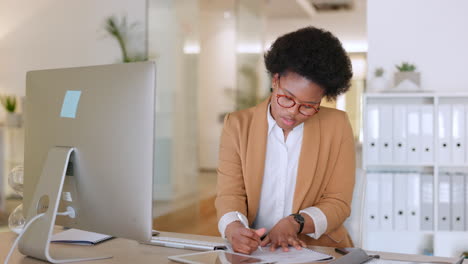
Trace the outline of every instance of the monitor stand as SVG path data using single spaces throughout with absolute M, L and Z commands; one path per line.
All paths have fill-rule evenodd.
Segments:
M 40 217 L 25 230 L 23 236 L 19 242 L 19 251 L 24 255 L 54 263 L 64 263 L 80 261 L 94 260 L 111 258 L 113 256 L 85 256 L 76 253 L 80 250 L 75 247 L 61 247 L 58 249 L 50 250 L 50 243 L 57 213 L 69 160 L 74 148 L 70 147 L 54 147 L 49 152 L 40 178 L 36 186 L 31 205 L 28 210 L 26 219 L 29 220 L 41 213 L 45 214 Z

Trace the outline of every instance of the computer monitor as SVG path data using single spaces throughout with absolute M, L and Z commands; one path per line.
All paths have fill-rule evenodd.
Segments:
M 43 211 L 47 214 L 31 225 L 30 229 L 44 229 L 41 234 L 28 232 L 20 243 L 20 252 L 31 256 L 31 251 L 44 251 L 38 248 L 27 249 L 34 244 L 41 243 L 46 238 L 50 243 L 51 230 L 42 222 L 52 221 L 52 227 L 56 216 L 55 224 L 141 241 L 150 241 L 152 233 L 152 193 L 155 108 L 155 64 L 151 62 L 134 63 L 46 70 L 27 72 L 25 114 L 24 205 L 28 220 Z M 47 215 L 55 206 L 55 196 L 58 197 L 58 212 L 63 212 L 70 205 L 76 213 L 75 218 L 53 214 Z M 61 174 L 66 169 L 66 175 L 63 182 Z M 53 262 L 53 258 L 44 260 Z

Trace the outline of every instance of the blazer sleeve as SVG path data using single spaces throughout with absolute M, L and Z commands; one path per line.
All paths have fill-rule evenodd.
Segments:
M 240 141 L 238 132 L 234 120 L 229 113 L 225 118 L 220 142 L 219 155 L 219 160 L 217 172 L 217 195 L 215 203 L 218 221 L 225 214 L 233 211 L 237 211 L 247 216 L 247 207 L 246 203 L 247 197 L 243 178 L 241 158 L 240 157 Z
M 343 117 L 343 133 L 340 142 L 337 156 L 334 162 L 330 179 L 320 200 L 315 206 L 319 208 L 327 216 L 327 227 L 326 234 L 335 230 L 342 225 L 345 220 L 349 217 L 351 210 L 351 205 L 355 181 L 355 152 L 353 132 L 347 115 L 344 112 Z

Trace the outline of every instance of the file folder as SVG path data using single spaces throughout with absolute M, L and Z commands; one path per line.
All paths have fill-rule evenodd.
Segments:
M 465 189 L 464 191 L 465 186 L 464 181 L 465 176 L 461 173 L 451 174 L 451 226 L 453 231 L 464 231 L 465 227 Z
M 430 231 L 434 230 L 434 210 L 433 179 L 433 175 L 426 173 L 421 174 L 421 230 Z
M 421 163 L 431 164 L 434 160 L 434 124 L 434 107 L 431 105 L 422 105 L 421 108 L 421 131 L 422 135 L 421 158 Z
M 407 122 L 406 105 L 399 104 L 393 107 L 393 162 L 398 163 L 407 163 Z
M 407 222 L 407 213 L 408 187 L 407 189 L 408 183 L 407 173 L 394 173 L 394 190 L 393 194 L 394 200 L 394 212 L 395 230 L 400 231 L 405 231 L 408 229 Z
M 420 197 L 421 195 L 421 178 L 420 173 L 416 172 L 411 172 L 406 175 L 407 177 L 407 189 L 408 193 L 407 198 L 407 211 L 408 209 L 407 218 L 408 231 L 420 231 L 421 207 Z
M 464 163 L 465 159 L 465 135 L 466 137 L 465 130 L 465 106 L 462 104 L 454 104 L 452 107 L 452 139 L 452 158 L 451 160 L 453 163 L 460 164 Z
M 408 144 L 407 155 L 408 163 L 416 164 L 421 162 L 421 120 L 420 105 L 408 105 L 407 110 L 407 118 Z
M 380 179 L 378 173 L 367 173 L 366 198 L 366 227 L 371 231 L 377 231 L 379 228 L 379 183 Z
M 380 115 L 379 136 L 380 141 L 379 148 L 379 163 L 391 163 L 393 159 L 392 150 L 393 142 L 392 127 L 392 123 L 393 109 L 392 105 L 388 105 L 382 104 L 384 105 L 380 105 L 379 110 Z
M 379 159 L 379 154 L 378 147 L 380 143 L 379 140 L 379 127 L 380 123 L 379 110 L 378 106 L 371 104 L 367 106 L 367 134 L 366 154 L 367 152 L 366 158 L 369 164 L 374 164 L 378 163 Z
M 439 163 L 446 164 L 451 163 L 451 138 L 452 134 L 451 127 L 452 129 L 451 120 L 452 122 L 451 113 L 451 105 L 442 104 L 439 105 L 438 120 L 438 138 L 439 136 L 438 157 Z
M 439 190 L 438 213 L 438 229 L 441 231 L 449 231 L 451 222 L 450 215 L 451 197 L 450 193 L 451 189 L 450 185 L 451 181 L 449 173 L 443 173 L 439 175 Z
M 379 201 L 380 201 L 379 207 L 380 223 L 381 230 L 385 231 L 389 231 L 393 230 L 393 173 L 380 173 L 379 191 L 380 197 Z
M 465 198 L 464 202 L 465 206 L 465 231 L 468 231 L 468 177 L 466 173 L 464 174 L 465 178 Z

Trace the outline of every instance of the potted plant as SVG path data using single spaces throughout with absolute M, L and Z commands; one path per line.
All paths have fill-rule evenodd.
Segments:
M 105 28 L 108 34 L 115 38 L 119 44 L 122 55 L 122 62 L 126 63 L 133 62 L 143 61 L 147 61 L 147 56 L 143 54 L 139 53 L 134 55 L 130 55 L 131 52 L 128 49 L 129 43 L 127 42 L 131 40 L 132 30 L 139 24 L 135 23 L 128 25 L 127 20 L 125 16 L 119 20 L 116 16 L 111 16 L 106 19 Z
M 372 91 L 383 91 L 387 89 L 387 81 L 385 77 L 384 76 L 385 71 L 384 70 L 382 67 L 377 67 L 374 71 L 373 77 L 370 81 L 369 90 Z
M 0 98 L 0 102 L 3 106 L 7 113 L 6 118 L 6 126 L 13 127 L 20 127 L 21 125 L 21 116 L 20 114 L 15 112 L 17 105 L 17 100 L 16 96 L 12 95 L 1 95 Z
M 420 73 L 415 71 L 417 70 L 415 65 L 408 62 L 403 62 L 399 65 L 395 65 L 398 71 L 395 74 L 394 84 L 397 89 L 400 90 L 419 90 L 420 88 Z

